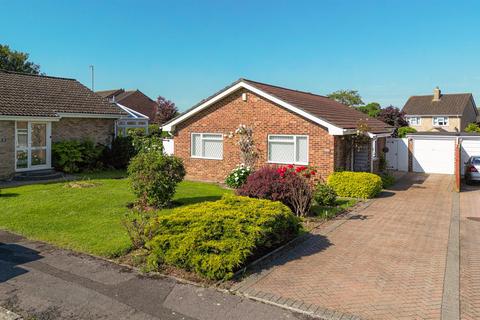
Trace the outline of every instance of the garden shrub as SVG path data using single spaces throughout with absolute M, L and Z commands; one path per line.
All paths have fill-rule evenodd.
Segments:
M 121 222 L 123 226 L 126 230 L 132 243 L 134 249 L 138 249 L 143 247 L 147 241 L 153 237 L 150 235 L 145 233 L 148 224 L 150 220 L 153 216 L 153 214 L 143 211 L 133 210 L 125 215 Z
M 275 201 L 280 201 L 290 207 L 296 215 L 301 216 L 308 214 L 313 197 L 313 192 L 311 183 L 309 179 L 311 175 L 310 171 L 306 172 L 306 167 L 298 167 L 288 166 L 276 168 L 267 166 L 260 169 L 249 175 L 244 185 L 237 190 L 238 195 L 262 199 L 267 199 Z
M 117 136 L 113 141 L 111 147 L 106 149 L 104 156 L 104 162 L 110 166 L 119 169 L 125 169 L 128 165 L 131 160 L 137 153 L 137 152 L 132 143 L 132 138 L 129 136 Z
M 162 139 L 159 135 L 153 134 L 145 135 L 143 131 L 134 130 L 133 131 L 129 131 L 129 135 L 132 140 L 132 144 L 135 149 L 137 153 L 142 152 L 146 152 L 155 151 L 161 153 L 163 152 L 163 143 Z
M 405 138 L 407 134 L 412 133 L 414 133 L 418 131 L 414 128 L 407 126 L 402 127 L 398 128 L 398 130 L 397 134 L 399 138 Z
M 156 269 L 162 264 L 173 265 L 198 274 L 211 280 L 227 279 L 231 278 L 236 270 L 243 266 L 251 259 L 286 242 L 296 236 L 300 229 L 299 219 L 294 216 L 288 207 L 279 202 L 275 202 L 228 195 L 224 195 L 222 199 L 214 202 L 205 202 L 188 206 L 176 208 L 169 214 L 156 216 L 151 221 L 144 232 L 152 237 L 145 246 L 149 252 L 146 264 L 152 269 Z
M 328 177 L 328 185 L 332 187 L 338 196 L 344 197 L 363 198 L 374 198 L 382 189 L 382 180 L 378 175 L 364 172 L 355 172 L 346 171 L 342 172 L 335 172 Z
M 321 206 L 334 206 L 336 202 L 337 197 L 336 193 L 332 187 L 326 184 L 322 183 L 318 183 L 315 190 L 314 198 L 317 204 Z
M 106 147 L 100 144 L 96 145 L 90 140 L 79 141 L 75 140 L 67 140 L 64 141 L 53 143 L 52 148 L 52 152 L 53 166 L 58 170 L 68 173 L 74 173 L 89 169 L 95 169 L 103 166 L 101 159 L 105 148 Z
M 383 188 L 387 188 L 391 186 L 395 183 L 395 178 L 391 173 L 385 172 L 381 174 L 380 175 L 382 182 L 382 184 Z
M 226 185 L 231 188 L 237 189 L 243 185 L 252 171 L 251 167 L 240 164 L 234 169 L 229 173 L 225 180 Z
M 185 175 L 185 169 L 181 159 L 174 156 L 168 156 L 156 151 L 142 152 L 136 155 L 131 161 L 128 167 L 128 173 L 133 191 L 138 198 L 141 204 L 161 208 L 169 205 L 175 193 L 177 184 L 182 181 Z

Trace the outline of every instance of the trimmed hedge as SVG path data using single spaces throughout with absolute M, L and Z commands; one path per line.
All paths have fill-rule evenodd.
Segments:
M 145 233 L 150 239 L 145 245 L 149 253 L 147 260 L 147 266 L 151 269 L 156 269 L 162 264 L 173 265 L 198 274 L 211 280 L 227 279 L 231 278 L 236 270 L 245 265 L 249 259 L 269 249 L 279 246 L 297 235 L 300 229 L 299 219 L 293 215 L 290 209 L 282 203 L 230 195 L 224 195 L 222 199 L 214 202 L 206 202 L 174 209 L 171 214 L 161 215 L 152 219 L 145 229 Z
M 332 187 L 338 196 L 344 197 L 361 198 L 372 198 L 382 191 L 382 179 L 378 175 L 364 172 L 356 172 L 345 171 L 341 172 L 335 172 L 328 177 L 328 185 Z

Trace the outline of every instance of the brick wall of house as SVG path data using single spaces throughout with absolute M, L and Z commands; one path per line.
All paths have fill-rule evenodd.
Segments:
M 114 133 L 114 124 L 115 120 L 111 119 L 76 118 L 63 118 L 57 122 L 52 122 L 52 142 L 56 142 L 66 140 L 80 140 L 89 139 L 97 143 L 107 145 L 111 143 Z
M 15 170 L 15 121 L 0 121 L 0 179 L 8 179 L 14 174 Z
M 318 167 L 320 176 L 325 179 L 334 169 L 334 155 L 335 141 L 334 136 L 329 135 L 326 129 L 242 88 L 187 120 L 177 125 L 174 135 L 175 155 L 181 157 L 184 161 L 187 173 L 186 179 L 222 182 L 227 174 L 240 162 L 240 152 L 237 144 L 238 136 L 229 139 L 228 134 L 233 132 L 241 124 L 253 127 L 255 144 L 259 152 L 259 159 L 256 166 L 262 166 L 267 164 L 267 140 L 268 134 L 293 134 L 309 136 L 309 164 Z M 191 158 L 191 133 L 224 133 L 223 150 L 223 160 L 212 160 Z M 247 101 L 243 101 L 241 96 L 243 92 L 247 93 Z

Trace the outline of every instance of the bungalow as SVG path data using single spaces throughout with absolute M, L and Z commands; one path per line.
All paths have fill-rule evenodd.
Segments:
M 187 178 L 208 181 L 223 181 L 225 177 L 240 161 L 240 154 L 234 132 L 242 124 L 252 128 L 254 140 L 259 156 L 257 166 L 268 164 L 288 164 L 316 166 L 323 179 L 336 170 L 377 171 L 380 163 L 380 154 L 384 149 L 386 137 L 391 135 L 392 128 L 377 119 L 373 119 L 354 109 L 323 96 L 244 79 L 240 79 L 234 83 L 206 99 L 164 125 L 162 129 L 173 134 L 174 154 L 183 159 L 187 172 Z
M 117 120 L 130 117 L 129 113 L 93 92 L 74 79 L 26 74 L 0 70 L 0 179 L 8 179 L 18 172 L 46 169 L 51 169 L 51 143 L 63 140 L 77 140 L 90 139 L 96 143 L 108 145 L 112 140 Z

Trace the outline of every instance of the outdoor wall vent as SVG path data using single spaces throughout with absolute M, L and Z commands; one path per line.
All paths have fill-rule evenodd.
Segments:
M 242 93 L 242 99 L 245 103 L 247 100 L 247 93 Z

